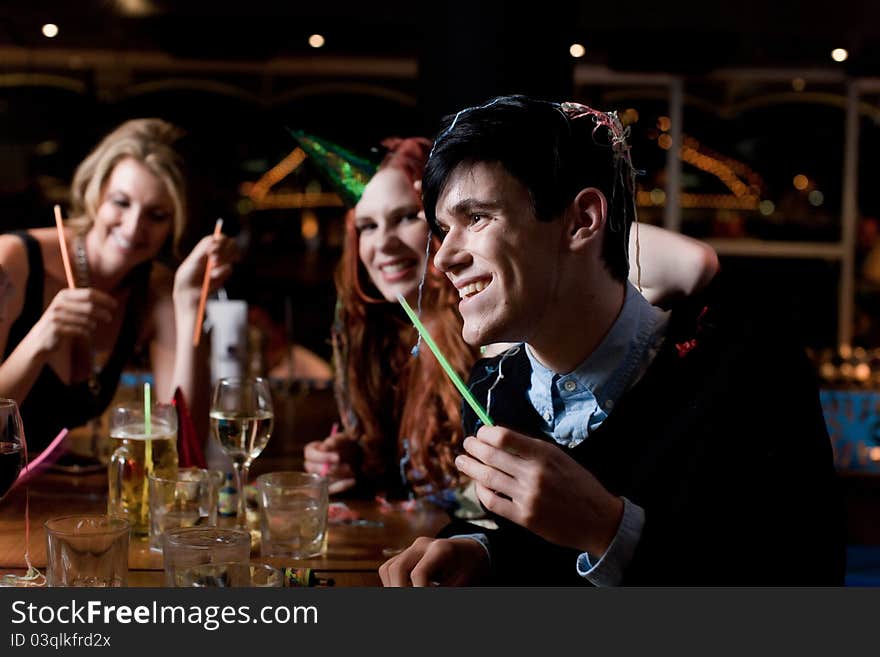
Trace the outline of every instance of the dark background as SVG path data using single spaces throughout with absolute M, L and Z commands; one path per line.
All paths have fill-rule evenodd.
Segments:
M 575 63 L 614 74 L 676 74 L 685 78 L 685 132 L 725 156 L 747 163 L 762 177 L 765 197 L 773 200 L 778 211 L 768 220 L 756 212 L 734 213 L 699 208 L 682 210 L 684 232 L 707 238 L 730 235 L 782 240 L 835 241 L 839 239 L 845 80 L 880 75 L 880 4 L 848 1 L 829 4 L 744 1 L 732 3 L 630 1 L 625 3 L 503 2 L 403 3 L 249 1 L 93 0 L 58 2 L 20 0 L 0 3 L 0 229 L 51 225 L 51 204 L 64 201 L 74 167 L 104 133 L 128 117 L 160 116 L 186 127 L 195 202 L 189 244 L 210 230 L 217 216 L 224 216 L 226 230 L 239 236 L 246 258 L 229 284 L 230 295 L 263 307 L 277 324 L 283 322 L 285 299 L 291 300 L 294 338 L 325 357 L 334 298 L 331 275 L 340 251 L 343 208 L 331 205 L 312 209 L 320 229 L 315 239 L 302 237 L 303 208 L 256 209 L 240 190 L 242 183 L 253 182 L 296 147 L 286 128 L 305 129 L 366 155 L 387 135 L 432 135 L 441 116 L 501 93 L 523 93 L 555 99 L 575 98 L 608 109 L 636 108 L 641 118 L 632 126 L 636 163 L 646 170 L 639 187 L 663 189 L 665 154 L 657 148 L 657 120 L 667 112 L 668 91 L 661 84 L 576 82 Z M 822 261 L 725 258 L 724 267 L 785 305 L 809 344 L 823 348 L 835 342 L 838 265 Z M 865 217 L 880 216 L 880 200 L 873 194 L 880 111 L 869 97 L 863 117 L 860 210 Z M 294 192 L 328 185 L 308 161 L 272 190 Z M 817 210 L 791 191 L 792 174 L 802 170 L 820 187 L 826 203 Z M 685 167 L 685 191 L 726 192 L 715 178 Z M 808 97 L 792 98 L 793 77 L 805 78 Z M 573 41 L 585 44 L 587 56 L 575 61 L 567 51 Z M 847 47 L 851 57 L 841 65 L 828 56 L 835 47 Z M 47 40 L 39 30 L 46 21 L 59 25 L 59 36 Z M 310 33 L 324 34 L 327 44 L 317 51 L 306 44 Z M 646 207 L 642 219 L 659 224 L 663 212 Z

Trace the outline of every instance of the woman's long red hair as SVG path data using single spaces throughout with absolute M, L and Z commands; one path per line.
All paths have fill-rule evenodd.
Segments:
M 363 450 L 362 475 L 377 487 L 392 491 L 403 486 L 399 472 L 399 463 L 404 454 L 403 440 L 408 441 L 410 459 L 404 474 L 412 488 L 418 492 L 438 491 L 457 484 L 459 477 L 453 462 L 462 438 L 460 396 L 428 349 L 422 348 L 417 358 L 410 354 L 418 336 L 398 305 L 387 302 L 373 285 L 360 261 L 354 214 L 352 210 L 347 216 L 343 255 L 335 275 L 338 300 L 333 335 L 335 364 L 337 369 L 336 388 L 342 422 L 349 434 L 357 438 Z M 432 336 L 455 369 L 466 376 L 476 356 L 461 338 L 461 319 L 457 310 L 458 293 L 430 262 L 428 268 L 422 296 L 422 319 Z M 431 144 L 426 138 L 391 139 L 384 144 L 390 149 L 379 169 L 392 167 L 401 171 L 413 182 L 421 179 Z

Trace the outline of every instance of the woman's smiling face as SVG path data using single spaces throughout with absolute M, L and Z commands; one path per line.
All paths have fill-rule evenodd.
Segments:
M 367 185 L 362 196 L 355 209 L 355 225 L 357 230 L 359 258 L 371 280 L 382 296 L 390 302 L 395 302 L 398 293 L 410 301 L 414 301 L 421 280 L 429 235 L 428 226 L 422 213 L 421 202 L 409 178 L 401 171 L 392 167 L 388 167 L 377 172 Z

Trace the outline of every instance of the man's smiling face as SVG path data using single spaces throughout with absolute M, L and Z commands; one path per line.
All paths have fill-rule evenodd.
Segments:
M 482 345 L 495 342 L 527 341 L 545 314 L 553 298 L 557 280 L 557 265 L 562 243 L 560 232 L 564 227 L 561 221 L 539 222 L 535 214 L 531 198 L 525 186 L 498 163 L 462 163 L 449 176 L 436 205 L 436 222 L 445 234 L 443 243 L 435 258 L 435 265 L 445 273 L 458 290 L 461 298 L 459 309 L 464 321 L 463 337 L 470 345 Z

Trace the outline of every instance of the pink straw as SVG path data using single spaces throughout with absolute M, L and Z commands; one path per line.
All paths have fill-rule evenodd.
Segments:
M 49 465 L 57 460 L 63 453 L 61 446 L 68 433 L 68 429 L 64 428 L 61 431 L 42 452 L 37 458 L 27 464 L 20 472 L 12 487 L 13 488 L 22 484 L 34 476 L 41 467 Z

